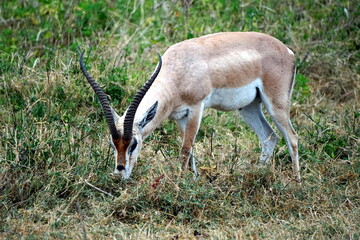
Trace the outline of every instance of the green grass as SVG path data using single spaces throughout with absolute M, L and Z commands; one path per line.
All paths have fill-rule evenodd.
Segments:
M 262 239 L 360 239 L 360 127 L 360 59 L 359 40 L 360 10 L 357 1 L 259 1 L 215 1 L 199 0 L 187 5 L 187 1 L 50 1 L 6 1 L 0 1 L 0 168 L 0 237 L 7 239 Z M 120 112 L 125 110 L 136 91 L 150 75 L 157 62 L 156 52 L 164 53 L 169 46 L 185 39 L 221 31 L 258 31 L 273 35 L 293 49 L 297 57 L 297 74 L 291 112 L 293 124 L 299 135 L 300 164 L 303 183 L 299 187 L 291 181 L 291 164 L 284 140 L 279 141 L 270 167 L 257 164 L 260 151 L 259 143 L 255 135 L 241 120 L 236 113 L 222 113 L 211 110 L 206 111 L 195 145 L 195 155 L 201 175 L 195 184 L 190 175 L 184 179 L 178 178 L 180 165 L 177 158 L 181 143 L 174 122 L 166 121 L 147 139 L 131 181 L 112 179 L 109 174 L 114 168 L 113 152 L 108 145 L 108 130 L 98 101 L 78 68 L 79 50 L 86 50 L 86 64 L 93 77 L 97 79 L 111 97 L 111 104 Z M 89 186 L 86 181 L 114 196 L 106 195 Z

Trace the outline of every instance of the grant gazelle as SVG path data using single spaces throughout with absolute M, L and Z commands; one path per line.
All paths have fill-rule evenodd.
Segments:
M 262 148 L 260 161 L 268 163 L 273 153 L 278 137 L 262 113 L 262 103 L 277 127 L 286 140 L 293 164 L 293 173 L 296 180 L 300 182 L 300 174 L 297 143 L 298 137 L 290 122 L 290 99 L 295 76 L 295 57 L 293 52 L 280 41 L 266 34 L 251 32 L 224 32 L 191 39 L 175 44 L 168 49 L 160 60 L 155 71 L 151 77 L 137 94 L 124 115 L 120 117 L 110 106 L 105 94 L 97 84 L 90 76 L 83 63 L 83 53 L 80 58 L 81 69 L 98 96 L 101 102 L 111 134 L 110 142 L 114 150 L 116 163 L 114 174 L 129 178 L 133 168 L 137 161 L 144 139 L 167 118 L 175 120 L 180 130 L 182 138 L 182 145 L 180 156 L 182 163 L 182 172 L 186 171 L 190 159 L 192 169 L 196 175 L 195 161 L 192 155 L 194 141 L 199 128 L 204 109 L 213 108 L 223 111 L 238 111 L 243 120 L 254 130 L 260 140 Z

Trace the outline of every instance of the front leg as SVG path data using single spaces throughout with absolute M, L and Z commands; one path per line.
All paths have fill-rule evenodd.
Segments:
M 182 164 L 182 169 L 181 167 L 182 174 L 185 174 L 188 168 L 190 168 L 189 165 L 190 158 L 192 160 L 191 163 L 193 164 L 191 164 L 194 174 L 196 174 L 196 168 L 193 155 L 192 154 L 193 149 L 191 145 L 190 149 L 186 148 L 183 146 L 180 153 L 180 157 Z
M 198 105 L 187 109 L 186 115 L 182 118 L 176 121 L 180 129 L 182 138 L 182 146 L 180 154 L 180 159 L 182 162 L 182 175 L 185 175 L 188 167 L 189 161 L 191 158 L 191 167 L 196 178 L 197 173 L 196 170 L 195 160 L 193 156 L 193 146 L 197 132 L 198 132 L 203 111 L 203 103 Z

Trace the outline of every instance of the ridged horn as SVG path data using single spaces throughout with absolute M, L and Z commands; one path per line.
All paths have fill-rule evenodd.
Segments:
M 83 61 L 83 57 L 84 53 L 83 51 L 80 56 L 80 67 L 83 73 L 87 79 L 92 88 L 95 92 L 100 101 L 102 108 L 106 118 L 107 123 L 109 127 L 111 135 L 113 139 L 119 139 L 120 135 L 116 127 L 113 115 L 112 114 L 110 105 L 106 95 L 101 88 L 90 75 L 87 70 Z
M 133 124 L 136 111 L 141 101 L 152 84 L 160 71 L 162 64 L 162 59 L 160 55 L 161 54 L 158 54 L 159 60 L 159 62 L 156 69 L 150 78 L 142 87 L 136 94 L 131 103 L 126 113 L 123 126 L 124 126 L 124 134 L 123 136 L 124 140 L 128 141 L 132 138 Z

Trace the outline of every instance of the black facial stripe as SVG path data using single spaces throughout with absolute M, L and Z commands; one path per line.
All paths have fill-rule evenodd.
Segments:
M 131 153 L 136 149 L 137 145 L 137 140 L 135 139 L 130 148 L 130 153 Z

